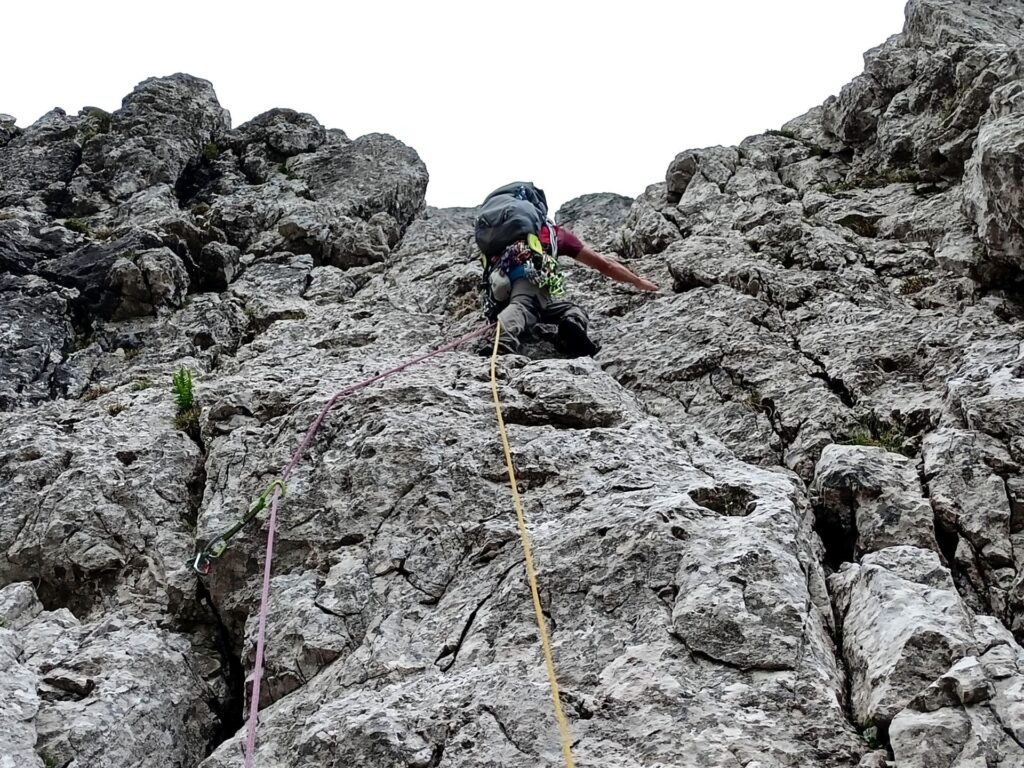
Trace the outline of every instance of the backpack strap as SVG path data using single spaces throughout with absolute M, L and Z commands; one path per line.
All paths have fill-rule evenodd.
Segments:
M 550 219 L 546 219 L 545 223 L 548 229 L 552 257 L 557 259 L 558 251 L 557 238 L 556 236 L 555 225 Z

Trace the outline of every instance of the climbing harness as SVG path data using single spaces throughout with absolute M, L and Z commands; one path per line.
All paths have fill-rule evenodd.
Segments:
M 528 531 L 518 489 L 510 448 L 504 423 L 496 376 L 496 362 L 498 353 L 501 328 L 499 320 L 496 325 L 496 330 L 490 365 L 491 385 L 497 420 L 505 458 L 519 530 L 525 557 L 526 570 L 529 584 L 552 696 L 555 714 L 561 738 L 563 754 L 567 768 L 575 768 L 571 747 L 571 737 L 567 721 L 561 707 L 559 688 L 555 671 L 552 652 L 540 601 L 536 575 Z
M 508 301 L 511 290 L 511 282 L 520 279 L 526 279 L 538 286 L 551 298 L 560 298 L 565 294 L 566 286 L 565 274 L 561 270 L 557 257 L 557 240 L 553 223 L 545 224 L 549 232 L 550 252 L 545 249 L 539 237 L 533 233 L 509 245 L 497 255 L 490 258 L 481 253 L 481 262 L 484 270 L 481 280 L 481 307 L 487 317 L 493 319 Z
M 256 642 L 256 652 L 254 664 L 245 749 L 244 768 L 251 768 L 254 764 L 256 731 L 264 657 L 274 539 L 277 523 L 278 500 L 283 495 L 288 478 L 301 460 L 326 417 L 342 397 L 353 393 L 413 366 L 451 350 L 486 333 L 495 326 L 488 324 L 441 347 L 337 392 L 329 399 L 311 425 L 282 473 L 253 504 L 244 517 L 215 539 L 197 557 L 193 565 L 197 571 L 203 566 L 208 574 L 213 561 L 224 553 L 228 541 L 233 536 L 266 505 L 269 495 L 270 513 L 267 525 L 267 540 Z
M 283 497 L 286 490 L 283 480 L 275 479 L 268 487 L 250 506 L 246 514 L 220 534 L 210 541 L 194 560 L 193 567 L 197 574 L 205 576 L 211 572 L 213 561 L 220 558 L 227 549 L 229 541 L 251 521 L 267 504 L 271 495 L 278 489 Z

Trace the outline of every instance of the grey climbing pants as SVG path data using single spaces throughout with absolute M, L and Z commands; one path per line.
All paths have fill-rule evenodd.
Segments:
M 588 316 L 582 308 L 572 302 L 552 300 L 545 291 L 537 286 L 530 279 L 520 278 L 512 283 L 509 304 L 497 315 L 501 325 L 500 347 L 503 351 L 514 352 L 518 349 L 520 336 L 538 322 L 557 323 L 561 329 L 564 323 L 573 323 L 585 336 L 588 325 Z

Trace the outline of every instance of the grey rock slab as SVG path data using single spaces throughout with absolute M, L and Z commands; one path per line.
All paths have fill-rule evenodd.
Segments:
M 30 582 L 14 582 L 0 590 L 0 618 L 3 622 L 3 628 L 14 630 L 22 629 L 30 624 L 44 610 Z
M 962 553 L 979 568 L 981 578 L 976 577 L 974 586 L 997 614 L 1005 616 L 1007 604 L 1007 587 L 996 575 L 1000 569 L 1014 566 L 1010 529 L 1011 509 L 1004 480 L 993 468 L 993 458 L 1009 457 L 1001 445 L 986 435 L 966 430 L 945 428 L 926 435 L 922 445 L 924 476 L 929 489 L 930 501 L 938 522 L 945 530 L 963 537 L 969 548 Z
M 325 588 L 325 580 L 315 573 L 278 576 L 272 582 L 272 596 L 267 619 L 270 630 L 267 636 L 268 653 L 265 658 L 264 678 L 261 688 L 260 706 L 264 706 L 301 687 L 345 652 L 353 650 L 362 638 L 359 632 L 349 632 L 348 625 L 351 620 L 339 600 L 329 607 L 319 599 L 320 590 Z M 250 669 L 255 655 L 255 643 L 257 619 L 255 615 L 250 617 L 246 630 L 247 642 L 245 656 Z M 354 575 L 351 570 L 334 570 L 332 584 L 337 590 L 339 574 Z M 369 577 L 363 581 L 363 587 L 369 587 Z M 355 619 L 359 618 L 358 608 L 354 613 Z
M 605 446 L 596 455 L 574 440 L 559 439 L 550 428 L 513 426 L 517 458 L 534 529 L 535 554 L 552 624 L 556 658 L 581 761 L 612 753 L 627 766 L 643 760 L 684 761 L 664 727 L 670 721 L 687 732 L 686 743 L 700 744 L 695 760 L 722 761 L 740 729 L 746 747 L 782 764 L 784 753 L 804 753 L 809 764 L 857 764 L 853 735 L 827 736 L 820 723 L 841 718 L 838 674 L 798 560 L 787 555 L 789 547 L 810 545 L 810 530 L 786 501 L 793 480 L 765 472 L 756 486 L 766 490 L 765 510 L 751 518 L 748 545 L 767 536 L 780 542 L 776 568 L 793 574 L 788 583 L 794 592 L 790 668 L 765 677 L 706 661 L 690 661 L 682 646 L 667 634 L 678 547 L 698 559 L 716 537 L 715 514 L 672 488 L 708 488 L 709 482 L 660 441 L 647 443 L 641 431 L 589 430 L 587 438 Z M 293 694 L 266 708 L 261 716 L 261 760 L 283 759 L 282 739 L 323 759 L 366 760 L 371 753 L 386 765 L 425 760 L 433 753 L 459 757 L 453 764 L 469 765 L 504 754 L 535 764 L 555 764 L 559 759 L 528 603 L 518 544 L 507 523 L 489 523 L 475 535 L 476 521 L 491 517 L 490 510 L 459 523 L 464 533 L 451 533 L 473 543 L 468 560 L 438 599 L 425 565 L 447 557 L 441 525 L 452 526 L 440 490 L 429 490 L 446 476 L 436 473 L 415 513 L 401 505 L 379 532 L 371 554 L 372 578 L 355 547 L 344 571 L 372 579 L 374 596 L 366 609 L 353 604 L 351 593 L 329 604 L 333 612 L 369 611 L 372 617 L 361 648 L 322 671 L 304 687 L 302 699 Z M 796 717 L 791 728 L 766 727 L 758 714 L 743 712 L 740 703 L 771 695 L 783 709 L 799 679 L 796 697 L 816 718 Z M 602 490 L 574 502 L 575 473 L 552 462 L 561 455 L 565 467 L 585 467 Z M 556 566 L 560 554 L 573 552 L 592 565 L 583 571 Z M 631 465 L 617 459 L 626 444 L 643 449 L 648 461 Z M 228 742 L 206 764 L 222 765 L 231 759 L 238 742 Z M 679 706 L 689 690 L 702 704 L 691 720 Z M 348 681 L 350 692 L 344 699 L 330 698 L 339 681 Z M 732 713 L 726 729 L 708 709 Z M 648 740 L 626 734 L 644 722 Z M 411 539 L 409 529 L 426 524 L 426 535 Z M 300 701 L 311 694 L 320 702 L 309 711 Z M 374 444 L 378 458 L 395 437 Z M 768 584 L 751 584 L 751 601 Z M 306 711 L 301 717 L 307 726 L 296 733 L 294 720 Z M 654 499 L 656 512 L 637 516 Z M 816 679 L 832 679 L 834 687 L 810 683 Z M 485 693 L 474 681 L 489 680 Z M 546 477 L 542 493 L 533 490 Z M 492 586 L 480 592 L 480 579 Z
M 189 286 L 189 279 L 184 265 L 179 257 L 167 248 L 130 254 L 131 258 L 120 258 L 113 263 L 108 274 L 109 286 L 112 292 L 119 297 L 112 314 L 114 320 L 156 313 L 158 308 L 166 306 L 181 307 Z
M 5 693 L 0 704 L 0 720 L 5 726 L 0 733 L 0 766 L 71 764 L 114 766 L 159 760 L 162 765 L 192 766 L 203 756 L 215 725 L 215 717 L 208 704 L 209 690 L 193 670 L 193 652 L 189 640 L 137 619 L 108 618 L 96 623 L 82 624 L 66 610 L 44 611 L 30 583 L 19 583 L 0 589 L 0 602 L 5 620 L 12 620 L 16 629 L 0 628 L 0 655 L 6 659 L 0 685 Z
M 21 405 L 48 399 L 51 395 L 54 373 L 73 337 L 71 306 L 77 294 L 74 290 L 61 287 L 38 277 L 6 274 L 0 277 L 0 410 L 9 410 Z
M 197 676 L 190 665 L 191 647 L 187 639 L 147 625 L 143 622 L 109 619 L 92 628 L 75 651 L 39 671 L 41 705 L 35 720 L 38 750 L 60 765 L 75 761 L 101 768 L 155 761 L 167 766 L 193 766 L 204 754 L 215 724 L 205 684 Z
M 831 188 L 843 181 L 848 173 L 848 164 L 837 158 L 810 157 L 784 166 L 778 170 L 780 181 L 795 190 L 801 196 L 814 189 Z
M 827 131 L 845 143 L 854 145 L 864 142 L 873 136 L 880 117 L 892 96 L 891 92 L 884 88 L 872 74 L 863 73 L 843 87 L 838 95 L 825 102 L 822 120 L 824 126 Z
M 66 255 L 81 244 L 83 237 L 61 225 L 45 214 L 20 208 L 8 208 L 0 212 L 0 267 L 16 275 L 23 275 L 34 272 L 37 264 L 45 260 Z
M 428 177 L 426 169 L 416 152 L 393 137 L 385 134 L 368 134 L 348 143 L 333 143 L 315 152 L 297 156 L 288 163 L 289 170 L 305 182 L 317 199 L 336 203 L 343 215 L 367 219 L 377 212 L 386 213 L 397 222 L 401 232 L 422 209 Z
M 622 239 L 621 230 L 625 223 L 634 199 L 611 193 L 597 193 L 582 196 L 564 203 L 558 210 L 554 218 L 557 224 L 568 228 L 584 242 L 599 252 L 622 252 Z
M 955 709 L 946 708 L 929 713 L 904 710 L 893 719 L 889 732 L 896 764 L 903 768 L 931 768 L 937 766 L 971 765 L 957 762 L 971 733 L 970 718 L 964 713 Z
M 953 0 L 912 0 L 907 6 L 905 31 L 909 44 L 933 47 L 965 42 L 997 42 L 1012 46 L 1019 45 L 1020 39 L 1016 30 L 1019 22 L 1020 4 L 1016 2 L 1003 3 L 996 0 L 981 0 L 967 4 Z
M 627 217 L 623 232 L 624 255 L 638 256 L 661 253 L 671 243 L 681 238 L 682 234 L 671 213 L 668 208 L 666 184 L 650 186 L 644 194 L 636 199 Z
M 830 445 L 824 449 L 816 467 L 812 490 L 819 496 L 821 509 L 820 516 L 828 519 L 830 525 L 856 534 L 856 555 L 904 544 L 937 551 L 931 504 L 923 494 L 915 463 L 906 457 L 876 447 L 845 445 Z
M 824 127 L 824 105 L 819 105 L 813 107 L 803 114 L 784 123 L 781 130 L 792 135 L 812 147 L 816 146 L 820 147 L 826 152 L 833 153 L 843 150 L 845 145 L 841 142 Z
M 382 761 L 427 760 L 439 746 L 468 766 L 486 755 L 522 753 L 536 764 L 559 759 L 557 741 L 551 729 L 545 692 L 514 527 L 507 513 L 503 465 L 493 430 L 485 362 L 468 354 L 453 354 L 342 402 L 290 484 L 280 523 L 279 574 L 305 574 L 315 563 L 327 577 L 315 603 L 348 624 L 355 615 L 357 648 L 347 649 L 300 688 L 263 709 L 262 760 L 286 759 L 284 749 L 314 749 L 324 759 L 364 759 L 377 742 Z M 509 406 L 551 388 L 543 423 L 509 425 L 566 692 L 590 712 L 598 673 L 631 644 L 651 643 L 652 659 L 665 658 L 682 684 L 724 692 L 729 680 L 751 675 L 723 704 L 713 704 L 715 692 L 699 694 L 722 713 L 757 696 L 750 685 L 784 702 L 799 679 L 799 699 L 819 713 L 816 723 L 799 717 L 781 748 L 853 765 L 860 759 L 852 736 L 842 724 L 841 688 L 820 602 L 809 513 L 795 509 L 793 479 L 732 463 L 727 472 L 696 445 L 691 450 L 715 475 L 694 468 L 654 421 L 625 419 L 610 426 L 587 426 L 578 414 L 640 410 L 589 362 L 551 361 L 501 364 L 502 397 Z M 716 521 L 745 488 L 750 500 L 766 495 L 764 510 L 734 519 L 750 526 L 745 546 L 766 538 L 779 543 L 770 573 L 786 572 L 783 588 L 766 579 L 751 586 L 750 600 L 760 597 L 769 623 L 773 588 L 789 596 L 779 632 L 788 651 L 777 681 L 698 658 L 692 671 L 704 682 L 685 683 L 690 667 L 684 647 L 669 634 L 680 547 L 690 547 L 693 560 L 715 539 Z M 409 355 L 408 345 L 429 335 L 405 328 L 392 314 L 362 346 L 336 346 L 318 358 L 319 388 L 283 372 L 264 382 L 231 431 L 213 441 L 199 538 L 231 519 L 284 462 L 322 401 L 361 370 L 365 376 Z M 277 322 L 255 341 L 268 357 L 239 359 L 235 365 L 294 370 L 312 363 L 284 340 L 314 333 L 355 334 L 372 328 L 360 314 L 376 284 L 377 277 L 342 305 L 310 305 L 306 325 Z M 261 532 L 240 535 L 210 582 L 219 606 L 239 620 L 252 612 L 252 583 Z M 582 754 L 631 754 L 637 747 L 614 716 L 594 715 L 596 732 Z M 652 667 L 634 683 L 652 723 L 678 719 L 671 703 L 644 694 L 671 685 Z M 293 725 L 313 694 L 329 709 L 336 731 L 309 741 L 320 726 L 295 734 Z M 778 758 L 779 728 L 765 728 L 744 715 L 740 726 L 759 751 Z M 446 714 L 486 678 L 495 695 L 473 701 L 460 716 Z M 673 738 L 665 735 L 647 750 L 652 759 L 678 760 Z M 703 753 L 723 760 L 732 737 L 717 730 Z M 233 759 L 238 742 L 232 740 L 209 759 L 210 766 Z M 275 665 L 299 663 L 303 652 L 286 643 Z M 712 715 L 686 726 L 692 735 L 716 726 Z M 583 569 L 557 564 L 564 553 L 591 565 Z M 381 742 L 366 739 L 370 713 Z M 340 679 L 352 692 L 342 700 L 333 693 Z M 410 720 L 413 702 L 430 720 Z M 413 722 L 420 737 L 397 738 Z M 608 690 L 624 689 L 610 671 Z M 625 701 L 615 706 L 625 713 L 635 706 Z M 573 426 L 556 430 L 549 420 Z
M 1020 368 L 1024 357 L 1024 325 L 1018 322 L 1004 326 L 1002 333 L 975 341 L 966 349 L 961 366 L 948 381 L 949 394 L 947 406 L 961 426 L 984 433 L 1011 446 L 1024 425 L 1024 414 L 1022 410 Z
M 998 623 L 988 617 L 977 617 L 978 639 L 998 643 L 979 658 L 968 656 L 955 663 L 950 670 L 917 696 L 892 722 L 889 733 L 894 753 L 900 765 L 935 765 L 969 766 L 978 765 L 1015 766 L 1024 763 L 1020 724 L 1024 705 L 1024 666 L 1019 663 L 1024 657 L 1024 652 Z
M 676 581 L 680 590 L 672 614 L 674 630 L 690 650 L 719 662 L 743 669 L 781 670 L 796 668 L 800 663 L 805 629 L 807 592 L 797 558 L 765 538 L 763 527 L 749 524 L 746 517 L 715 521 L 714 533 L 693 534 L 703 545 L 698 556 L 695 551 L 682 559 Z M 789 579 L 777 578 L 783 573 L 789 573 Z
M 16 124 L 16 120 L 13 116 L 6 114 L 0 114 L 0 146 L 6 145 L 11 139 L 18 135 L 21 131 Z
M 75 303 L 88 316 L 110 317 L 121 298 L 119 291 L 111 285 L 111 270 L 119 259 L 131 260 L 144 251 L 163 248 L 163 243 L 155 233 L 141 228 L 133 228 L 125 231 L 109 241 L 88 241 L 66 255 L 47 260 L 37 268 L 39 275 L 63 286 L 75 289 L 78 293 Z
M 79 186 L 72 185 L 72 205 L 91 212 L 128 199 L 152 185 L 161 183 L 175 185 L 189 164 L 199 158 L 216 136 L 228 129 L 230 121 L 227 111 L 221 107 L 210 82 L 181 73 L 165 77 L 148 79 L 142 82 L 123 100 L 121 108 L 110 115 L 108 131 L 98 135 L 82 149 L 82 165 L 77 172 Z
M 889 547 L 864 557 L 859 564 L 847 564 L 829 580 L 841 619 L 844 656 L 850 676 L 853 710 L 858 723 L 886 725 L 923 689 L 948 670 L 952 663 L 976 651 L 968 610 L 960 598 L 947 569 L 941 566 L 937 553 L 909 546 Z
M 201 465 L 199 448 L 185 434 L 174 429 L 170 396 L 149 390 L 121 394 L 111 393 L 88 402 L 51 404 L 44 422 L 39 412 L 14 414 L 0 436 L 0 474 L 9 490 L 1 503 L 4 513 L 0 522 L 0 578 L 7 582 L 34 578 L 47 606 L 67 606 L 82 616 L 120 605 L 132 605 L 136 614 L 162 615 L 191 600 L 194 583 L 186 565 L 193 545 L 187 523 L 191 501 L 190 488 Z
M 41 704 L 37 689 L 39 679 L 35 671 L 22 661 L 22 649 L 15 630 L 7 628 L 0 628 L 0 658 L 4 671 L 0 678 L 0 767 L 5 768 L 20 768 L 25 765 L 34 768 L 42 768 L 44 762 L 36 752 L 37 735 L 34 721 Z
M 257 185 L 230 168 L 200 191 L 201 196 L 211 197 L 213 216 L 231 244 L 260 256 L 284 250 L 310 254 L 322 262 L 345 268 L 383 260 L 394 248 L 413 219 L 422 211 L 428 175 L 417 153 L 389 135 L 373 134 L 351 142 L 331 140 L 314 151 L 295 155 L 286 161 L 287 175 L 277 174 Z
M 86 126 L 81 118 L 69 116 L 60 108 L 52 110 L 0 147 L 0 208 L 11 205 L 18 205 L 36 211 L 59 212 L 62 189 L 70 181 L 80 162 L 82 135 Z
M 511 401 L 505 409 L 505 418 L 508 423 L 531 424 L 546 424 L 577 429 L 625 425 L 644 417 L 633 400 L 614 384 L 614 380 L 587 358 L 572 362 L 541 361 L 512 376 L 510 383 L 524 398 Z
M 1022 206 L 1021 189 L 1024 184 L 1024 172 L 1020 159 L 1024 141 L 1024 80 L 1018 80 L 993 92 L 990 109 L 981 124 L 973 155 L 967 165 L 963 195 L 965 213 L 975 224 L 978 235 L 987 248 L 991 258 L 1014 265 L 1019 270 L 1024 263 L 1024 228 L 1015 212 Z
M 224 143 L 233 149 L 240 160 L 241 167 L 249 179 L 269 180 L 276 172 L 284 174 L 287 169 L 284 163 L 289 157 L 317 150 L 327 141 L 327 130 L 311 115 L 288 109 L 273 109 L 259 115 L 225 135 Z

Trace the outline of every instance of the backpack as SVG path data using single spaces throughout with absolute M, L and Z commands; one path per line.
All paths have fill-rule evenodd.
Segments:
M 484 271 L 481 282 L 481 304 L 487 317 L 493 320 L 509 297 L 510 284 L 502 269 L 496 269 L 498 260 L 509 246 L 523 240 L 535 253 L 532 279 L 555 297 L 564 293 L 564 278 L 559 274 L 557 262 L 557 243 L 553 224 L 547 216 L 548 209 L 545 193 L 530 182 L 513 182 L 499 188 L 488 195 L 479 209 L 475 225 L 475 240 L 481 252 Z M 545 254 L 538 236 L 545 225 L 549 228 L 551 254 Z
M 519 240 L 525 239 L 531 234 L 538 236 L 547 219 L 548 209 L 545 193 L 530 182 L 513 182 L 497 189 L 487 196 L 480 208 L 475 223 L 475 237 L 477 245 L 488 259 L 498 256 L 506 247 Z

